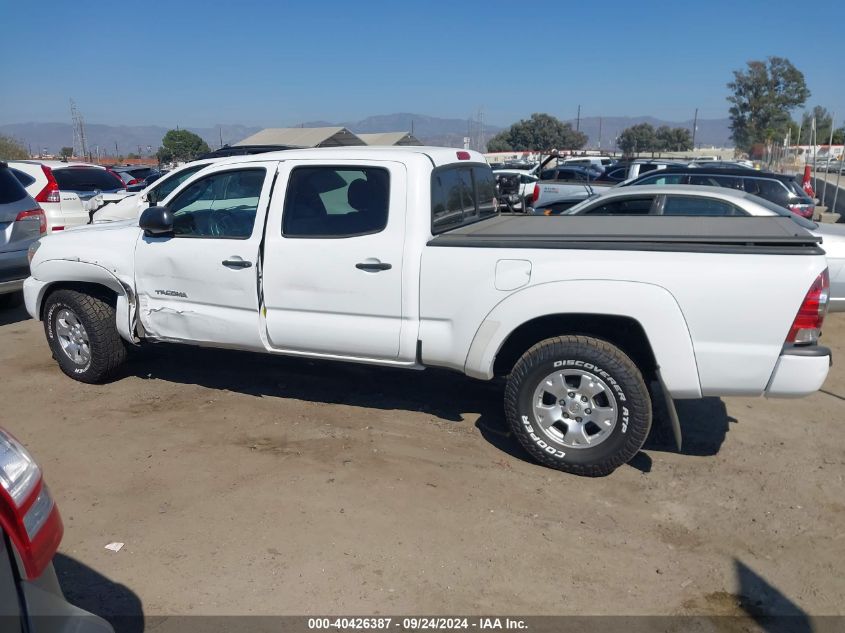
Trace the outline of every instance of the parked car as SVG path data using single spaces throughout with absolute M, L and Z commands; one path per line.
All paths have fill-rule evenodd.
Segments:
M 0 428 L 0 619 L 4 633 L 21 633 L 51 631 L 72 631 L 78 633 L 113 633 L 112 627 L 106 621 L 67 602 L 62 591 L 52 562 L 63 534 L 63 527 L 59 511 L 43 479 L 40 468 L 22 445 L 4 429 Z
M 127 195 L 115 202 L 105 205 L 95 212 L 92 218 L 93 223 L 120 221 L 138 218 L 142 210 L 163 200 L 177 187 L 200 170 L 217 161 L 219 159 L 205 159 L 191 162 L 169 172 L 165 176 L 154 181 L 154 183 L 138 192 Z
M 103 194 L 124 191 L 124 185 L 120 179 L 101 166 L 84 163 L 68 163 L 57 161 L 31 161 L 9 161 L 9 166 L 30 195 L 36 200 L 46 214 L 48 233 L 88 223 L 93 212 L 103 204 Z
M 649 185 L 698 185 L 723 187 L 740 190 L 766 199 L 779 205 L 804 218 L 812 219 L 815 211 L 815 203 L 802 189 L 792 176 L 743 168 L 733 169 L 722 169 L 702 167 L 674 167 L 665 169 L 658 173 L 649 173 L 621 185 L 623 187 Z
M 570 166 L 568 165 L 583 166 L 593 166 L 597 171 L 601 172 L 605 171 L 616 163 L 618 160 L 608 156 L 584 156 L 582 157 L 572 157 L 563 159 L 559 161 L 559 165 Z
M 817 223 L 797 215 L 783 207 L 764 198 L 734 189 L 721 187 L 681 185 L 645 185 L 635 188 L 616 188 L 562 211 L 562 215 L 647 215 L 713 217 L 723 216 L 738 217 L 790 217 L 798 226 L 821 238 L 828 264 L 830 281 L 829 302 L 830 311 L 845 311 L 845 225 Z M 535 210 L 535 214 L 552 215 L 556 214 Z
M 146 178 L 156 172 L 154 168 L 142 165 L 140 166 L 112 166 L 110 170 L 118 175 L 124 185 L 128 186 L 141 184 Z
M 831 352 L 818 344 L 829 288 L 827 263 L 817 239 L 788 218 L 674 218 L 561 217 L 556 219 L 497 214 L 495 180 L 481 153 L 447 148 L 407 147 L 349 147 L 300 150 L 225 159 L 196 173 L 133 223 L 85 226 L 59 237 L 45 237 L 32 248 L 31 273 L 24 286 L 27 311 L 43 322 L 48 344 L 61 370 L 79 382 L 105 381 L 126 359 L 127 347 L 143 341 L 165 341 L 406 368 L 447 367 L 484 380 L 506 375 L 505 414 L 515 437 L 539 463 L 581 475 L 604 475 L 634 457 L 650 432 L 652 403 L 648 384 L 653 380 L 671 413 L 673 398 L 731 395 L 801 396 L 817 391 L 827 377 Z M 678 438 L 677 415 L 669 415 Z
M 21 291 L 24 279 L 29 275 L 28 248 L 46 232 L 46 216 L 38 204 L 26 191 L 5 162 L 0 162 L 0 308 L 9 308 L 20 304 L 22 299 Z
M 590 182 L 594 181 L 603 173 L 601 169 L 588 165 L 560 165 L 543 169 L 539 173 L 539 179 L 543 181 L 563 181 Z

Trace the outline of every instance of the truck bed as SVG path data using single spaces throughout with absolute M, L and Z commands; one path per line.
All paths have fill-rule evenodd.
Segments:
M 662 251 L 679 252 L 715 252 L 761 254 L 814 255 L 823 254 L 819 238 L 810 234 L 787 217 L 748 217 L 586 216 L 560 216 L 554 217 L 515 215 L 507 214 L 470 224 L 436 236 L 428 242 L 428 246 L 438 247 L 516 248 Z

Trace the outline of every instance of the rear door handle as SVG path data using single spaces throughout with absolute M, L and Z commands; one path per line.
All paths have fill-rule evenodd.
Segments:
M 234 257 L 229 259 L 222 261 L 222 265 L 232 268 L 248 268 L 252 266 L 252 262 L 244 260 L 238 257 Z
M 376 260 L 374 261 L 367 261 L 356 264 L 356 268 L 362 270 L 369 272 L 377 272 L 391 269 L 392 265 L 389 263 L 383 263 Z

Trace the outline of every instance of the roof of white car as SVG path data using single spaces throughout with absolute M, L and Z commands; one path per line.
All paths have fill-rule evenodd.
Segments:
M 43 165 L 54 169 L 58 169 L 68 167 L 92 167 L 105 169 L 104 166 L 82 162 L 68 162 L 57 160 L 40 160 L 33 159 L 29 160 L 9 161 L 11 163 L 20 163 L 38 165 Z
M 338 159 L 385 160 L 394 159 L 399 160 L 413 156 L 425 155 L 436 166 L 464 161 L 487 164 L 482 154 L 476 151 L 453 148 L 421 146 L 347 146 L 288 150 L 241 156 L 232 157 L 220 162 L 231 164 L 260 161 L 314 159 Z M 458 154 L 468 154 L 469 158 L 461 159 Z
M 602 199 L 611 197 L 645 195 L 686 195 L 717 198 L 729 201 L 748 200 L 754 197 L 747 192 L 729 188 L 712 186 L 666 184 L 662 185 L 635 185 L 620 187 L 614 187 L 601 195 Z

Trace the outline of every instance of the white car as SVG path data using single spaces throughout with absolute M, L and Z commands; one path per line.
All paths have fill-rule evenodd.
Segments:
M 103 204 L 103 195 L 123 191 L 125 187 L 121 180 L 102 166 L 85 163 L 37 160 L 9 161 L 9 167 L 27 191 L 39 204 L 45 213 L 47 221 L 47 229 L 50 233 L 89 223 L 93 212 Z
M 559 215 L 654 215 L 696 217 L 743 216 L 766 217 L 778 216 L 790 219 L 805 230 L 821 238 L 828 264 L 830 281 L 829 307 L 831 312 L 845 311 L 845 224 L 818 223 L 800 216 L 773 202 L 749 193 L 725 187 L 690 185 L 642 185 L 635 187 L 609 189 L 604 195 L 596 196 L 562 211 Z
M 127 195 L 115 202 L 107 204 L 93 214 L 92 223 L 111 222 L 138 218 L 142 210 L 163 200 L 174 190 L 186 180 L 202 169 L 220 160 L 221 159 L 205 159 L 193 161 L 173 170 L 146 188 L 136 193 Z
M 648 435 L 652 420 L 651 381 L 668 408 L 677 438 L 681 434 L 671 399 L 729 395 L 799 397 L 819 390 L 829 372 L 830 350 L 818 344 L 828 293 L 827 262 L 817 240 L 788 218 L 548 217 L 497 214 L 495 178 L 481 153 L 450 148 L 365 146 L 292 150 L 224 159 L 200 171 L 137 220 L 81 227 L 60 237 L 48 236 L 31 248 L 31 276 L 23 283 L 27 311 L 44 323 L 47 342 L 63 373 L 82 382 L 104 381 L 124 362 L 129 345 L 162 341 L 415 369 L 439 365 L 485 381 L 506 375 L 505 416 L 516 439 L 541 464 L 582 475 L 605 475 L 635 456 Z

